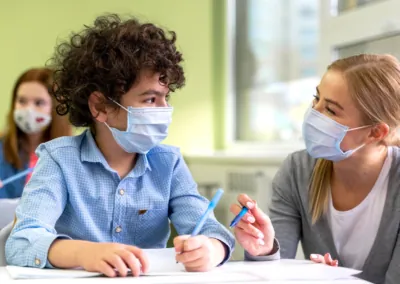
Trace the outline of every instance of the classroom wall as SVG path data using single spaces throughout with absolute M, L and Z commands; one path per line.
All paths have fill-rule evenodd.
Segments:
M 223 107 L 224 89 L 223 76 L 224 20 L 223 15 L 224 1 L 200 0 L 77 0 L 64 1 L 44 0 L 37 1 L 24 0 L 17 1 L 3 1 L 0 5 L 0 33 L 1 37 L 0 60 L 1 64 L 0 73 L 1 78 L 0 91 L 0 128 L 5 127 L 5 117 L 9 107 L 12 86 L 17 76 L 24 70 L 30 67 L 43 65 L 51 55 L 57 38 L 63 38 L 68 35 L 71 30 L 79 30 L 85 24 L 90 24 L 96 16 L 106 12 L 112 12 L 135 15 L 144 20 L 152 21 L 177 32 L 179 49 L 183 52 L 185 60 L 184 66 L 187 78 L 187 83 L 183 90 L 175 93 L 172 98 L 172 104 L 175 108 L 174 115 L 169 137 L 165 143 L 180 146 L 183 153 L 188 153 L 211 150 L 222 147 L 223 135 L 223 123 L 224 111 Z

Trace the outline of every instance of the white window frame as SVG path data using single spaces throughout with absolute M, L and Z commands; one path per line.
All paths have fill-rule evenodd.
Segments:
M 333 9 L 337 1 L 333 0 L 321 0 L 320 13 L 320 33 L 318 73 L 321 77 L 329 64 L 336 59 L 335 50 L 336 48 L 358 43 L 372 39 L 389 36 L 400 33 L 400 0 L 384 0 L 368 4 L 352 10 L 342 12 L 338 16 Z M 281 156 L 294 151 L 304 148 L 304 144 L 301 140 L 290 143 L 244 142 L 235 140 L 235 125 L 236 127 L 235 114 L 236 110 L 235 103 L 236 96 L 233 83 L 234 75 L 235 5 L 235 0 L 226 0 L 227 38 L 226 67 L 226 74 L 227 92 L 225 108 L 225 148 L 227 152 L 256 153 L 263 153 L 273 156 Z
M 400 33 L 400 0 L 383 0 L 370 3 L 355 9 L 343 12 L 336 16 L 333 10 L 336 1 L 332 0 L 322 0 L 321 3 L 320 29 L 321 33 L 320 40 L 319 56 L 320 58 L 319 73 L 323 73 L 329 64 L 336 59 L 335 50 L 337 48 L 389 36 Z

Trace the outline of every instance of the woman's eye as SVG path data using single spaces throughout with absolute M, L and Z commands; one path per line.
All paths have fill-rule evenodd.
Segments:
M 18 98 L 18 103 L 22 105 L 25 104 L 26 104 L 26 100 L 22 98 L 20 98 L 19 100 Z
M 326 107 L 327 112 L 328 112 L 333 115 L 336 115 L 335 112 L 328 107 Z
M 45 104 L 44 100 L 37 100 L 35 103 L 36 106 L 41 106 L 45 105 Z
M 312 102 L 312 105 L 313 107 L 318 103 L 319 99 L 320 98 L 316 95 L 313 96 L 314 98 Z

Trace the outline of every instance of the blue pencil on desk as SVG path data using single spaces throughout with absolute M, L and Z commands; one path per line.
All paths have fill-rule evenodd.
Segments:
M 33 171 L 33 168 L 29 168 L 12 176 L 0 182 L 3 187 L 8 184 L 14 181 L 27 175 Z
M 231 228 L 237 225 L 238 223 L 244 216 L 248 211 L 248 208 L 247 207 L 243 207 L 239 213 L 233 220 L 230 225 L 230 229 Z

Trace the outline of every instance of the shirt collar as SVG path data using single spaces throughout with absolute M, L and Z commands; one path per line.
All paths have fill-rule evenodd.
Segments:
M 101 163 L 104 167 L 110 171 L 116 172 L 109 167 L 108 163 L 98 147 L 90 130 L 88 129 L 85 134 L 81 147 L 81 162 L 97 163 Z M 143 154 L 137 154 L 138 156 L 135 167 L 126 177 L 138 177 L 144 174 L 147 169 L 151 170 L 151 167 L 149 163 L 147 155 Z

